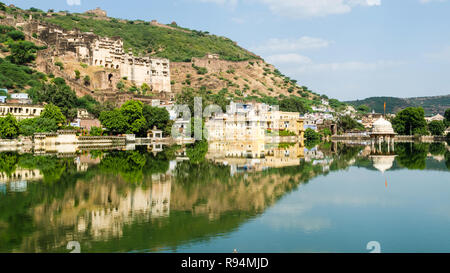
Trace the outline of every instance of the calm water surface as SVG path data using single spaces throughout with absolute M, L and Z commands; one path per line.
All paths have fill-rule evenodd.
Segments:
M 205 156 L 205 147 L 194 147 L 184 150 L 178 147 L 170 147 L 159 153 L 148 152 L 144 147 L 134 151 L 94 151 L 68 157 L 11 153 L 0 153 L 0 252 L 71 252 L 65 248 L 69 241 L 78 241 L 83 252 L 231 252 L 236 249 L 241 252 L 370 252 L 365 248 L 369 241 L 379 241 L 382 252 L 450 252 L 450 153 L 447 144 L 396 144 L 394 151 L 369 147 L 326 143 L 310 149 L 290 145 L 269 149 L 264 158 L 228 157 L 213 149 Z

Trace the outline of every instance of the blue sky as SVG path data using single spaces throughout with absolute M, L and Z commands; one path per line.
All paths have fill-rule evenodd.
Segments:
M 450 0 L 186 0 L 129 0 L 125 1 L 107 0 L 18 0 L 14 1 L 0 0 L 24 8 L 35 7 L 45 10 L 51 9 L 81 12 L 99 6 L 107 11 L 109 16 L 130 19 L 158 20 L 163 23 L 177 22 L 180 26 L 201 30 L 228 37 L 261 56 L 267 61 L 277 66 L 281 72 L 293 78 L 313 91 L 343 100 L 360 99 L 372 96 L 388 96 L 407 97 L 450 94 Z

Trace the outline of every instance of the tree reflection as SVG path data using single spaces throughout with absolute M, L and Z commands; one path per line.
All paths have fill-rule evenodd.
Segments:
M 426 168 L 426 161 L 427 155 L 429 148 L 429 144 L 423 143 L 397 143 L 395 147 L 396 151 L 398 155 L 397 160 L 400 165 L 409 169 L 418 169 L 422 170 Z
M 26 192 L 8 194 L 0 198 L 0 252 L 21 251 L 33 251 L 64 252 L 67 238 L 79 238 L 90 243 L 84 246 L 86 252 L 105 251 L 130 251 L 134 250 L 155 251 L 168 248 L 175 249 L 182 244 L 198 240 L 207 240 L 213 236 L 231 232 L 253 217 L 260 215 L 287 194 L 306 184 L 315 177 L 354 166 L 375 170 L 370 155 L 370 147 L 345 145 L 341 143 L 323 143 L 318 146 L 318 152 L 310 160 L 298 159 L 298 165 L 280 168 L 262 168 L 257 171 L 232 172 L 231 160 L 226 164 L 217 164 L 205 159 L 207 148 L 200 142 L 185 149 L 189 159 L 172 164 L 179 146 L 166 147 L 163 152 L 154 154 L 142 148 L 134 151 L 97 151 L 92 153 L 90 158 L 98 158 L 94 163 L 81 172 L 77 167 L 75 158 L 58 158 L 54 156 L 37 156 L 29 154 L 0 153 L 0 171 L 10 175 L 21 168 L 42 170 L 44 183 L 29 183 Z M 450 169 L 450 155 L 444 144 L 430 144 L 396 143 L 395 150 L 398 165 L 410 169 L 425 169 L 427 154 L 445 155 L 446 167 Z M 155 203 L 171 208 L 163 214 L 155 213 Z M 442 161 L 439 166 L 444 167 Z

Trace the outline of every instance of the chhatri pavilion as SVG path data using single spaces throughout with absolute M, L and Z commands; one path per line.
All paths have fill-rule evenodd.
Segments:
M 371 139 L 376 141 L 374 142 L 393 142 L 396 135 L 397 135 L 394 131 L 391 123 L 382 117 L 380 119 L 376 120 L 373 124 L 372 130 L 370 134 Z

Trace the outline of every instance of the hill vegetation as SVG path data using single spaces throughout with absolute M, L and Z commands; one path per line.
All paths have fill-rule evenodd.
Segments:
M 172 91 L 178 100 L 190 101 L 192 95 L 198 95 L 204 98 L 204 102 L 218 104 L 223 108 L 231 101 L 256 101 L 280 106 L 280 110 L 301 112 L 312 111 L 310 107 L 321 105 L 321 99 L 329 99 L 324 95 L 320 95 L 301 85 L 296 80 L 284 75 L 277 69 L 254 54 L 240 47 L 228 38 L 212 35 L 207 32 L 181 28 L 174 23 L 166 25 L 138 20 L 132 21 L 106 17 L 101 17 L 91 14 L 72 14 L 65 12 L 44 11 L 34 8 L 23 10 L 19 8 L 2 5 L 0 14 L 28 21 L 30 17 L 53 24 L 68 30 L 78 29 L 84 32 L 92 32 L 98 35 L 110 37 L 119 36 L 123 39 L 125 49 L 135 54 L 167 58 L 171 60 L 171 79 Z M 27 90 L 34 102 L 43 102 L 52 103 L 60 107 L 64 115 L 70 119 L 75 115 L 74 107 L 83 107 L 98 118 L 102 110 L 111 110 L 107 107 L 95 102 L 89 97 L 80 102 L 73 95 L 72 89 L 80 88 L 72 81 L 85 82 L 95 81 L 95 72 L 102 67 L 94 68 L 61 55 L 52 63 L 54 70 L 47 71 L 48 75 L 35 71 L 31 67 L 41 68 L 33 64 L 34 54 L 39 48 L 26 44 L 19 48 L 24 48 L 33 55 L 25 58 L 22 64 L 15 62 L 11 55 L 14 48 L 9 44 L 26 42 L 23 38 L 39 43 L 39 36 L 35 33 L 22 33 L 23 29 L 4 26 L 0 39 L 1 50 L 5 52 L 0 58 L 0 87 L 5 87 L 16 92 Z M 120 93 L 143 96 L 156 96 L 148 90 L 147 86 L 137 86 L 123 77 L 113 90 Z M 334 109 L 343 108 L 345 104 L 330 98 L 330 104 Z M 217 54 L 219 58 L 203 58 L 208 54 Z M 37 63 L 42 60 L 38 58 Z
M 79 29 L 84 32 L 93 32 L 98 35 L 106 37 L 120 36 L 124 41 L 124 49 L 131 51 L 136 55 L 149 55 L 166 58 L 174 62 L 181 62 L 190 61 L 192 57 L 202 57 L 209 53 L 219 54 L 222 59 L 233 61 L 241 61 L 259 58 L 253 54 L 240 47 L 234 42 L 227 38 L 209 34 L 208 32 L 171 28 L 166 28 L 152 25 L 148 22 L 139 21 L 121 20 L 113 18 L 109 18 L 101 20 L 92 16 L 80 14 L 68 14 L 64 15 L 54 14 L 50 17 L 45 16 L 45 13 L 40 13 L 36 12 L 35 15 L 43 20 L 57 25 L 67 30 Z
M 407 98 L 385 97 L 372 97 L 362 100 L 350 101 L 346 102 L 357 107 L 363 105 L 369 106 L 369 109 L 379 113 L 383 113 L 384 103 L 386 101 L 386 112 L 394 114 L 405 108 L 410 107 L 421 107 L 425 110 L 425 115 L 428 116 L 439 114 L 443 115 L 446 109 L 450 107 L 450 95 L 443 96 L 437 96 L 423 97 Z

